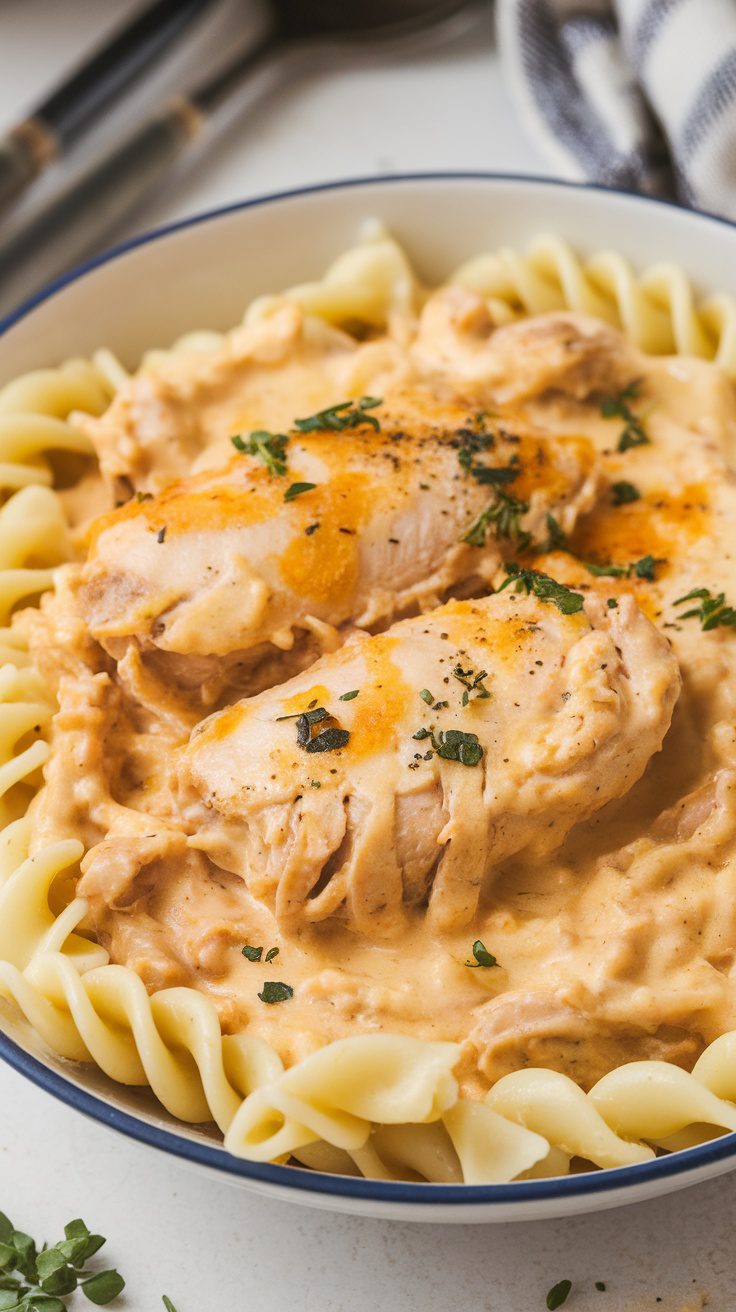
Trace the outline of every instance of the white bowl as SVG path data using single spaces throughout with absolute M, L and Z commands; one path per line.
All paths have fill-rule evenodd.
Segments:
M 507 245 L 522 249 L 542 231 L 558 233 L 582 254 L 612 247 L 640 267 L 665 259 L 682 265 L 700 291 L 736 291 L 736 229 L 729 222 L 626 194 L 535 179 L 478 174 L 443 174 L 354 180 L 265 197 L 194 218 L 142 236 L 73 271 L 0 323 L 0 385 L 24 371 L 58 363 L 71 355 L 87 355 L 103 344 L 132 365 L 146 348 L 165 345 L 192 328 L 226 329 L 238 321 L 251 298 L 320 276 L 334 257 L 353 244 L 365 217 L 378 217 L 406 247 L 422 278 L 435 284 L 472 255 Z M 94 1069 L 72 1065 L 49 1053 L 23 1020 L 0 1003 L 0 1055 L 17 1070 L 76 1109 L 148 1145 L 251 1189 L 325 1208 L 405 1220 L 456 1221 L 526 1220 L 593 1210 L 639 1201 L 702 1181 L 736 1167 L 736 1134 L 631 1167 L 552 1179 L 483 1186 L 394 1183 L 324 1175 L 297 1168 L 244 1162 L 225 1153 L 215 1134 L 175 1122 L 145 1092 L 116 1085 Z

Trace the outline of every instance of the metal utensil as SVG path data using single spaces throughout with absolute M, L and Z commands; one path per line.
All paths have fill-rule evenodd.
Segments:
M 170 100 L 108 154 L 16 230 L 0 249 L 0 295 L 5 309 L 18 295 L 19 276 L 25 278 L 24 293 L 64 270 L 99 247 L 102 237 L 142 200 L 186 150 L 208 120 L 241 88 L 248 75 L 277 53 L 300 44 L 338 40 L 360 49 L 403 38 L 413 38 L 420 32 L 445 30 L 440 25 L 479 0 L 272 0 L 266 26 L 260 37 L 187 93 Z M 26 274 L 29 262 L 36 261 L 30 287 Z
M 213 0 L 156 0 L 101 47 L 0 140 L 0 214 L 6 211 L 50 163 L 59 158 L 85 134 L 95 121 L 164 50 L 213 4 Z

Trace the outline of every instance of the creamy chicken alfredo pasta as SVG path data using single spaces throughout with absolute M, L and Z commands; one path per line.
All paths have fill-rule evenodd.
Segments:
M 665 266 L 638 277 L 613 254 L 581 264 L 559 240 L 541 239 L 524 258 L 508 251 L 474 260 L 435 292 L 420 286 L 399 246 L 378 230 L 316 283 L 256 302 L 230 334 L 194 333 L 128 372 L 107 352 L 17 379 L 0 393 L 2 605 L 0 992 L 64 1058 L 95 1062 L 115 1081 L 149 1087 L 175 1117 L 218 1124 L 235 1155 L 389 1178 L 485 1182 L 634 1163 L 736 1127 L 736 570 L 734 566 L 736 313 L 724 296 L 696 307 L 684 276 Z

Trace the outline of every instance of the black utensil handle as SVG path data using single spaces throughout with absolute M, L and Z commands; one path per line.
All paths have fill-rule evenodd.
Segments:
M 93 55 L 0 141 L 0 215 L 16 200 L 50 161 L 64 153 L 155 59 L 167 46 L 181 35 L 216 0 L 156 0 Z
M 38 105 L 31 116 L 53 132 L 62 148 L 69 147 L 110 102 L 115 98 L 174 40 L 206 9 L 212 6 L 214 0 L 156 0 L 78 68 L 67 80 Z
M 42 274 L 37 283 L 59 274 L 100 246 L 102 236 L 146 195 L 159 178 L 183 152 L 196 133 L 202 121 L 200 114 L 188 100 L 180 97 L 134 132 L 101 163 L 94 166 L 36 214 L 0 248 L 0 292 L 5 291 L 9 283 L 30 261 L 35 260 Z

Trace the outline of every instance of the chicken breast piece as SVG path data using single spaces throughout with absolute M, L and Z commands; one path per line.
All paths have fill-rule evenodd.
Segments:
M 431 296 L 421 316 L 417 337 L 411 349 L 411 358 L 420 375 L 449 375 L 483 394 L 488 394 L 499 404 L 518 404 L 556 391 L 581 400 L 597 394 L 616 392 L 640 372 L 641 356 L 622 334 L 590 315 L 571 312 L 551 312 L 497 327 L 486 305 L 477 294 L 461 287 L 449 287 Z
M 598 1015 L 588 1015 L 559 996 L 541 989 L 537 991 L 512 991 L 493 999 L 479 1009 L 467 1042 L 478 1068 L 491 1084 L 505 1075 L 528 1066 L 566 1071 L 586 1091 L 611 1070 L 631 1061 L 650 1060 L 669 1061 L 690 1070 L 703 1049 L 703 1042 L 698 1035 L 678 1026 L 662 1023 L 650 1032 L 634 1020 L 613 1022 Z
M 627 597 L 614 609 L 562 589 L 556 601 L 506 590 L 479 601 L 453 601 L 427 615 L 400 622 L 380 636 L 354 635 L 342 648 L 290 682 L 212 716 L 194 731 L 179 768 L 191 845 L 246 881 L 250 893 L 271 906 L 286 933 L 337 914 L 369 938 L 400 932 L 405 907 L 426 904 L 439 929 L 449 931 L 468 924 L 497 864 L 517 852 L 540 854 L 561 844 L 570 828 L 631 787 L 663 743 L 681 681 L 669 644 Z M 522 576 L 543 593 L 557 586 L 544 576 Z
M 252 692 L 301 667 L 342 641 L 335 629 L 349 622 L 365 627 L 383 627 L 397 615 L 436 605 L 453 587 L 492 579 L 502 560 L 514 557 L 525 542 L 546 540 L 551 514 L 566 533 L 594 502 L 598 483 L 591 446 L 583 438 L 553 438 L 489 427 L 458 406 L 446 407 L 447 422 L 418 420 L 416 430 L 396 429 L 382 414 L 380 432 L 364 423 L 342 432 L 316 431 L 290 436 L 287 473 L 273 473 L 256 455 L 236 454 L 225 467 L 176 483 L 155 498 L 134 501 L 93 524 L 88 559 L 78 583 L 81 612 L 91 634 L 119 662 L 133 650 L 155 674 L 196 691 L 205 706 L 212 706 L 224 685 Z M 274 669 L 273 653 L 292 653 Z

